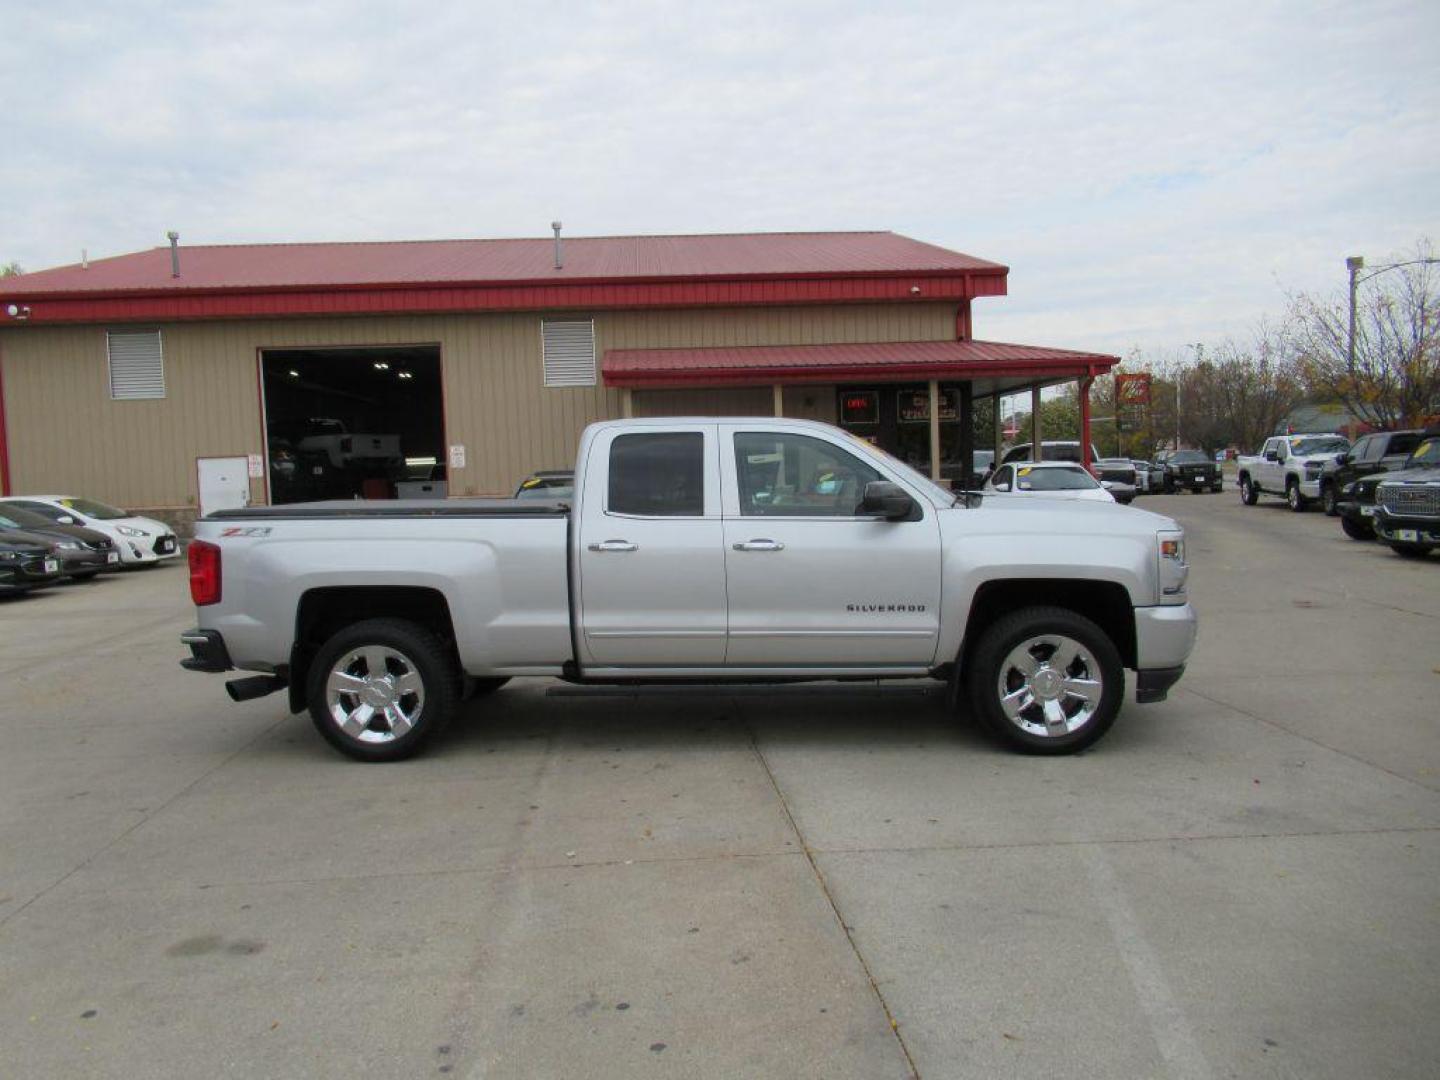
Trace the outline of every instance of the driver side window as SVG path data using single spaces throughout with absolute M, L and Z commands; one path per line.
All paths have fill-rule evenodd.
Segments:
M 859 515 L 866 484 L 883 478 L 877 470 L 848 452 L 821 439 L 790 433 L 737 432 L 734 437 L 740 511 L 743 516 L 813 517 L 818 516 L 851 517 Z

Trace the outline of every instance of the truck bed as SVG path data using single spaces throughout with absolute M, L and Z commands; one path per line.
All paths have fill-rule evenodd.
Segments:
M 440 501 L 429 499 L 393 500 L 336 500 L 253 507 L 215 511 L 202 520 L 227 521 L 286 519 L 407 518 L 499 518 L 568 516 L 571 504 L 564 500 L 520 499 L 451 499 Z

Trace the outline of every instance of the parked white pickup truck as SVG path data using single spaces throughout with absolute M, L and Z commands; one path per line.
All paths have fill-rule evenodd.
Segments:
M 1249 507 L 1255 505 L 1262 493 L 1284 497 L 1292 511 L 1303 512 L 1312 500 L 1325 499 L 1328 508 L 1335 498 L 1335 475 L 1340 459 L 1350 448 L 1350 442 L 1339 434 L 1307 434 L 1301 435 L 1274 436 L 1266 440 L 1258 455 L 1240 455 L 1237 459 L 1237 480 L 1242 502 Z
M 1117 506 L 952 494 L 862 440 L 827 425 L 787 419 L 644 419 L 592 424 L 581 437 L 572 500 L 315 503 L 219 512 L 199 521 L 188 555 L 200 626 L 184 635 L 189 670 L 263 672 L 226 683 L 232 699 L 243 700 L 288 687 L 292 712 L 307 708 L 323 737 L 357 759 L 386 760 L 407 756 L 444 726 L 465 689 L 494 691 L 512 676 L 552 676 L 578 683 L 743 682 L 925 678 L 946 679 L 989 729 L 1020 751 L 1067 754 L 1090 745 L 1110 727 L 1124 698 L 1125 668 L 1135 669 L 1137 701 L 1160 701 L 1181 675 L 1196 635 L 1182 530 L 1168 518 Z

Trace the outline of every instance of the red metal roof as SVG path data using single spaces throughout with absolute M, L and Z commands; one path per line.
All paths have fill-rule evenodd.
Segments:
M 836 232 L 667 236 L 568 237 L 563 240 L 563 269 L 554 269 L 553 238 L 340 243 L 180 246 L 181 276 L 171 277 L 170 248 L 164 247 L 57 268 L 22 275 L 0 284 L 0 295 L 11 298 L 81 294 L 335 288 L 342 287 L 646 281 L 679 279 L 914 274 L 1006 274 L 1007 267 L 887 232 Z
M 649 387 L 851 380 L 1006 377 L 1057 377 L 1101 374 L 1120 362 L 1118 356 L 1006 343 L 969 340 L 953 341 L 704 348 L 608 350 L 601 365 L 606 384 L 619 387 Z

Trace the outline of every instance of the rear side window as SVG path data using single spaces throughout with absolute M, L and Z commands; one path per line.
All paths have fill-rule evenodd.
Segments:
M 618 435 L 611 444 L 607 509 L 613 513 L 647 516 L 704 516 L 704 451 L 703 434 L 699 432 L 668 432 Z

